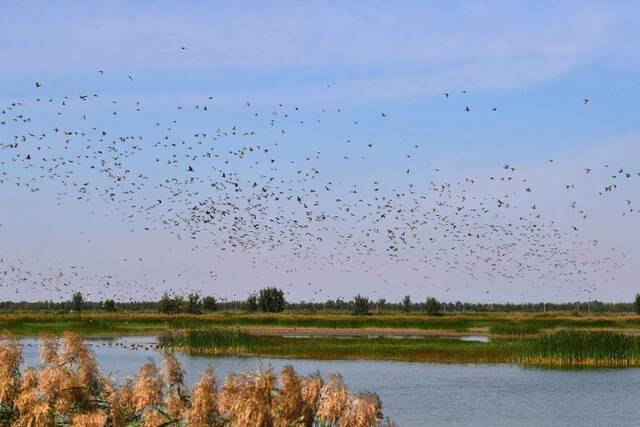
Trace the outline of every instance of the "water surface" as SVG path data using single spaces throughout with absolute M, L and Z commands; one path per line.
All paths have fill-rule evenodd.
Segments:
M 177 355 L 187 373 L 187 382 L 194 382 L 200 372 L 211 366 L 220 380 L 229 373 L 270 367 L 277 370 L 290 363 L 301 375 L 317 371 L 324 375 L 338 371 L 352 390 L 377 391 L 384 403 L 383 412 L 402 426 L 616 426 L 639 425 L 640 415 L 638 397 L 640 390 L 640 368 L 569 371 L 534 369 L 508 365 L 472 365 L 382 361 L 321 361 L 290 359 L 248 357 L 212 357 Z M 113 339 L 88 339 L 104 372 L 117 379 L 134 375 L 139 367 L 150 360 L 160 363 L 161 355 L 155 348 L 156 339 L 152 337 L 130 337 Z M 37 339 L 23 339 L 25 366 L 36 366 L 38 362 Z

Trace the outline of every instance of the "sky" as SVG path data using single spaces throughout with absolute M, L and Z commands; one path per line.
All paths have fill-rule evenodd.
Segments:
M 640 3 L 631 1 L 439 2 L 53 2 L 6 1 L 0 15 L 0 105 L 22 101 L 42 131 L 61 124 L 68 129 L 83 126 L 82 115 L 115 132 L 155 137 L 153 123 L 174 120 L 177 105 L 194 105 L 213 97 L 212 116 L 185 115 L 175 127 L 176 140 L 198 130 L 232 127 L 257 129 L 257 143 L 281 142 L 278 160 L 301 159 L 321 150 L 324 155 L 318 164 L 324 178 L 362 187 L 375 179 L 389 189 L 406 185 L 405 168 L 411 168 L 415 185 L 475 178 L 477 195 L 495 196 L 497 188 L 486 178 L 500 174 L 504 164 L 514 165 L 534 189 L 530 202 L 512 210 L 515 217 L 525 214 L 533 203 L 562 228 L 575 225 L 571 200 L 589 212 L 589 220 L 580 223 L 579 240 L 601 242 L 593 254 L 574 253 L 572 262 L 610 258 L 589 274 L 588 289 L 573 282 L 543 283 L 532 274 L 512 281 L 473 277 L 450 269 L 445 260 L 427 272 L 416 270 L 418 255 L 408 253 L 403 264 L 364 256 L 359 266 L 329 268 L 305 259 L 286 269 L 290 254 L 277 250 L 253 254 L 219 251 L 205 235 L 195 241 L 157 230 L 147 233 L 131 232 L 144 226 L 144 217 L 123 222 L 120 213 L 100 200 L 57 199 L 58 184 L 44 181 L 36 193 L 14 185 L 19 169 L 10 162 L 13 151 L 0 151 L 9 180 L 0 187 L 0 258 L 42 279 L 62 270 L 66 276 L 37 285 L 9 273 L 0 279 L 0 299 L 65 299 L 76 288 L 93 298 L 156 298 L 165 290 L 216 295 L 221 298 L 242 298 L 264 285 L 286 287 L 289 300 L 350 298 L 356 293 L 398 301 L 405 293 L 420 301 L 430 295 L 450 301 L 628 300 L 639 291 L 636 278 L 640 275 L 639 215 L 620 215 L 634 198 L 640 203 L 639 181 L 630 181 L 608 197 L 597 196 L 618 169 L 640 171 L 638 116 L 640 112 Z M 247 114 L 246 103 L 265 116 L 282 106 L 299 106 L 299 119 L 319 125 L 288 129 L 286 139 Z M 35 106 L 34 97 L 59 99 L 97 93 L 102 101 L 87 106 L 69 102 L 64 118 L 57 117 L 55 108 Z M 110 116 L 110 99 L 124 105 L 142 102 L 145 111 L 118 121 Z M 367 161 L 343 163 L 343 154 L 355 159 L 360 151 L 344 144 L 347 139 L 376 146 Z M 134 166 L 153 175 L 153 161 L 139 155 Z M 0 130 L 0 144 L 10 143 L 15 132 L 8 126 Z M 318 248 L 317 258 L 331 256 L 331 246 Z M 564 185 L 575 184 L 575 195 L 567 196 Z M 254 173 L 243 165 L 238 173 Z

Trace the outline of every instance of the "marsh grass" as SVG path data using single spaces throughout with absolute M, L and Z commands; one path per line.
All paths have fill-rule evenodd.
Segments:
M 156 334 L 172 330 L 232 327 L 265 327 L 343 329 L 389 328 L 463 332 L 475 328 L 494 329 L 497 335 L 508 336 L 507 330 L 519 327 L 511 325 L 527 324 L 523 328 L 531 330 L 578 329 L 617 329 L 640 328 L 640 317 L 632 314 L 618 314 L 576 315 L 568 313 L 482 313 L 448 314 L 441 316 L 431 316 L 416 314 L 380 314 L 359 317 L 346 314 L 330 313 L 303 314 L 293 313 L 250 314 L 238 312 L 226 312 L 201 315 L 168 315 L 152 312 L 129 312 L 109 313 L 89 312 L 80 314 L 30 312 L 0 313 L 0 330 L 10 330 L 14 335 L 33 336 L 42 333 L 60 335 L 65 331 L 73 331 L 86 336 L 109 335 L 133 335 Z
M 561 331 L 556 333 L 548 334 L 525 342 L 515 360 L 520 363 L 564 367 L 617 367 L 640 366 L 640 337 L 610 332 L 566 331 Z
M 513 343 L 506 341 L 491 343 L 464 341 L 453 338 L 439 338 L 435 337 L 423 338 L 318 337 L 307 339 L 277 336 L 259 336 L 247 334 L 236 330 L 215 329 L 193 331 L 165 336 L 160 341 L 161 346 L 188 354 L 213 355 L 229 354 L 242 355 L 254 355 L 276 357 L 292 357 L 304 359 L 331 360 L 360 359 L 416 361 L 463 363 L 493 363 L 508 362 L 513 351 Z
M 538 335 L 542 330 L 541 324 L 534 323 L 527 321 L 520 322 L 509 322 L 497 323 L 489 327 L 491 336 L 506 337 L 526 337 Z
M 256 337 L 237 329 L 225 329 L 215 328 L 213 329 L 207 329 L 187 330 L 185 333 L 164 335 L 159 338 L 160 346 L 167 348 L 174 348 L 184 353 L 193 354 L 230 354 L 249 353 L 256 348 Z

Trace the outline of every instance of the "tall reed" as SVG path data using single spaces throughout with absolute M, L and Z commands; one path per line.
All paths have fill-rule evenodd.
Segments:
M 556 366 L 583 366 L 587 367 L 610 366 L 640 366 L 640 337 L 608 332 L 562 331 L 557 333 L 545 335 L 526 342 L 521 351 L 516 357 L 516 361 L 523 363 Z
M 68 426 L 101 427 L 149 426 L 230 427 L 375 427 L 383 425 L 380 400 L 374 393 L 354 394 L 349 391 L 338 375 L 331 376 L 326 384 L 319 375 L 300 376 L 289 366 L 284 367 L 278 376 L 271 370 L 229 375 L 219 389 L 212 370 L 205 371 L 198 382 L 191 388 L 184 384 L 185 373 L 173 354 L 165 353 L 161 369 L 149 362 L 140 368 L 135 378 L 125 380 L 119 385 L 102 375 L 93 353 L 77 334 L 65 333 L 60 343 L 53 338 L 42 338 L 41 343 L 41 365 L 36 369 L 28 369 L 22 374 L 19 367 L 22 362 L 21 347 L 16 339 L 8 336 L 0 342 L 0 425 L 27 427 Z

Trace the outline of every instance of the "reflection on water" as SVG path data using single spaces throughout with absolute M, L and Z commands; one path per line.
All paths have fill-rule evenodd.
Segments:
M 301 375 L 317 371 L 324 375 L 338 371 L 353 390 L 369 390 L 377 392 L 384 402 L 384 414 L 390 416 L 402 426 L 600 426 L 616 426 L 637 425 L 640 418 L 640 406 L 637 402 L 640 385 L 640 369 L 568 371 L 528 369 L 507 365 L 472 365 L 415 363 L 382 361 L 324 361 L 247 357 L 211 357 L 179 355 L 179 359 L 186 371 L 188 383 L 195 381 L 198 373 L 212 366 L 220 380 L 228 373 L 259 368 L 273 368 L 277 370 L 290 363 Z M 160 363 L 161 356 L 156 347 L 157 339 L 152 337 L 129 337 L 125 338 L 89 340 L 104 373 L 119 379 L 136 373 L 138 367 L 150 360 Z M 36 366 L 38 362 L 38 348 L 36 339 L 24 339 L 25 366 Z

